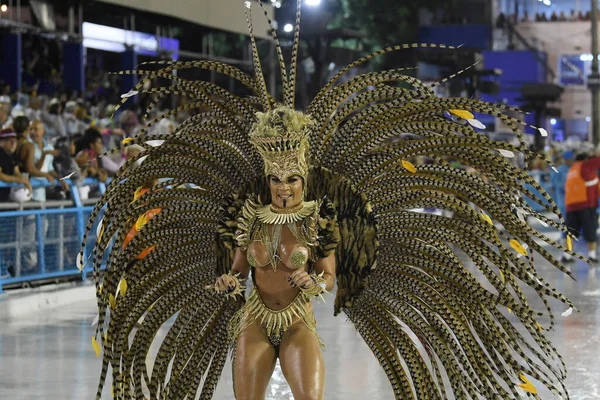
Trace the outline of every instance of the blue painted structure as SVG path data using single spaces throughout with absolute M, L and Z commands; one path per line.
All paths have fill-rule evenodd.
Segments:
M 61 208 L 0 211 L 0 268 L 4 274 L 9 264 L 15 269 L 15 276 L 4 279 L 0 273 L 0 294 L 4 285 L 38 280 L 80 275 L 81 279 L 85 279 L 86 275 L 91 269 L 91 265 L 86 263 L 82 272 L 78 270 L 75 260 L 82 240 L 85 226 L 94 206 L 84 206 L 75 185 L 70 183 L 73 202 L 71 206 Z M 33 254 L 36 261 L 36 267 L 27 271 L 23 271 L 21 266 L 24 253 Z M 87 178 L 82 185 L 98 185 L 101 193 L 105 191 L 105 185 L 94 179 Z M 27 231 L 24 226 L 31 223 L 33 218 L 35 229 L 35 238 L 23 236 Z M 31 179 L 32 187 L 51 186 L 46 180 Z M 86 240 L 91 245 L 95 240 L 95 228 Z M 7 184 L 0 181 L 0 187 L 14 186 L 14 184 Z M 84 261 L 89 257 L 85 253 Z M 15 208 L 19 207 L 15 202 Z
M 484 69 L 498 69 L 502 70 L 502 75 L 493 79 L 500 84 L 500 89 L 498 93 L 493 95 L 489 94 L 482 94 L 482 100 L 494 103 L 506 103 L 507 105 L 519 107 L 523 105 L 523 101 L 520 100 L 521 96 L 521 88 L 526 84 L 542 83 L 546 82 L 545 71 L 544 67 L 537 58 L 540 56 L 545 60 L 546 54 L 544 53 L 536 54 L 536 52 L 525 50 L 517 50 L 495 51 L 487 50 L 483 51 Z M 535 124 L 535 115 L 532 113 L 525 115 L 525 122 L 531 124 Z M 534 132 L 530 128 L 526 128 L 526 132 L 530 133 Z
M 427 26 L 419 28 L 419 41 L 423 43 L 439 44 L 443 44 L 451 46 L 461 46 L 465 48 L 480 49 L 487 49 L 491 47 L 491 29 L 489 25 L 480 25 L 470 24 L 468 25 L 453 25 Z
M 500 90 L 498 94 L 494 95 L 486 94 L 482 95 L 483 99 L 490 102 L 500 102 L 504 99 L 508 100 L 508 104 L 513 105 L 519 105 L 523 103 L 517 98 L 521 97 L 521 89 L 524 84 L 537 83 L 541 83 L 545 82 L 545 71 L 543 66 L 538 60 L 535 52 L 525 50 L 487 51 L 483 51 L 484 69 L 492 69 L 496 68 L 502 70 L 502 75 L 494 79 L 500 84 Z M 544 58 L 546 57 L 545 53 L 539 54 Z
M 138 64 L 136 51 L 132 48 L 127 48 L 122 54 L 122 62 L 121 67 L 123 71 L 130 70 L 134 70 Z M 122 75 L 121 80 L 121 89 L 122 93 L 126 93 L 130 90 L 136 85 L 137 81 L 137 76 L 132 74 L 130 75 Z M 129 100 L 137 101 L 137 96 Z
M 0 69 L 3 78 L 6 83 L 10 84 L 12 92 L 20 89 L 22 84 L 21 64 L 22 52 L 22 38 L 20 33 L 3 32 L 2 36 L 3 54 L 3 61 Z
M 63 78 L 65 87 L 81 93 L 85 90 L 85 79 L 84 52 L 83 44 L 80 42 L 69 42 L 63 44 Z

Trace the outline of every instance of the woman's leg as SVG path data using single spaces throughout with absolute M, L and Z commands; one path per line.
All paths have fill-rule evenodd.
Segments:
M 279 352 L 280 364 L 284 375 L 292 391 L 295 400 L 323 400 L 323 393 L 325 369 L 319 341 L 315 334 L 302 323 L 297 323 L 288 328 L 283 336 Z
M 254 322 L 240 334 L 236 344 L 236 349 L 233 369 L 234 379 L 234 390 L 237 400 L 264 400 L 267 387 L 275 366 L 277 356 L 275 350 L 269 341 L 264 330 L 258 323 Z

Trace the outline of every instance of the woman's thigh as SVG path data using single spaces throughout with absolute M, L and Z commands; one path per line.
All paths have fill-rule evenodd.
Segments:
M 323 359 L 319 341 L 316 335 L 302 323 L 297 323 L 289 328 L 285 333 L 280 346 L 279 355 L 282 371 L 292 391 L 295 400 L 319 400 L 323 399 L 323 392 L 325 371 Z
M 264 331 L 260 325 L 255 322 L 244 330 L 239 336 L 236 344 L 235 357 L 233 365 L 234 390 L 237 400 L 261 400 L 265 398 L 266 390 L 275 366 L 277 355 L 275 350 L 269 341 Z

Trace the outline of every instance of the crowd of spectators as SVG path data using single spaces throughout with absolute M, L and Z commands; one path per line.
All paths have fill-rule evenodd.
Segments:
M 0 83 L 0 181 L 11 185 L 0 185 L 0 202 L 46 201 L 52 199 L 65 199 L 70 197 L 69 186 L 59 178 L 67 176 L 80 187 L 85 177 L 91 177 L 105 183 L 122 166 L 125 160 L 142 149 L 134 147 L 123 148 L 110 156 L 98 158 L 99 154 L 118 148 L 126 137 L 133 137 L 143 125 L 142 111 L 150 100 L 148 95 L 139 95 L 131 109 L 121 109 L 114 116 L 116 104 L 121 100 L 119 78 L 105 71 L 107 61 L 99 54 L 89 52 L 86 65 L 86 89 L 80 93 L 65 89 L 62 74 L 62 46 L 58 38 L 43 37 L 34 33 L 23 33 L 22 89 L 16 91 L 7 84 Z M 177 121 L 167 119 L 156 125 L 155 132 L 171 133 Z M 154 118 L 160 114 L 163 104 L 159 103 L 150 117 Z M 175 98 L 166 98 L 169 107 L 182 101 Z M 80 193 L 85 197 L 93 187 L 81 187 Z
M 13 184 L 8 187 L 0 187 L 0 202 L 45 201 L 49 199 L 69 199 L 69 187 L 61 177 L 70 176 L 74 182 L 81 183 L 86 176 L 105 182 L 114 175 L 127 159 L 136 155 L 142 148 L 137 146 L 123 147 L 123 139 L 134 136 L 143 126 L 140 116 L 134 109 L 124 110 L 113 116 L 115 106 L 96 96 L 92 101 L 81 98 L 71 99 L 64 95 L 50 96 L 18 93 L 11 96 L 5 91 L 0 98 L 0 181 Z M 154 132 L 167 134 L 173 131 L 176 121 L 165 119 L 155 126 Z M 109 156 L 97 157 L 103 152 L 118 148 L 122 149 Z M 86 197 L 91 188 L 84 188 L 79 192 Z M 45 185 L 32 185 L 33 179 L 41 180 Z M 156 111 L 151 117 L 158 115 L 161 111 Z
M 496 21 L 496 28 L 504 28 L 509 20 L 513 24 L 529 22 L 568 22 L 587 21 L 591 21 L 591 12 L 575 11 L 573 8 L 568 14 L 563 11 L 558 12 L 554 11 L 550 12 L 539 12 L 532 16 L 527 10 L 524 11 L 522 16 L 512 15 L 507 17 L 503 12 L 499 15 Z

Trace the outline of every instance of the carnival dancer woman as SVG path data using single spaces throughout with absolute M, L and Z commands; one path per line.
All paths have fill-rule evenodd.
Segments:
M 525 392 L 535 397 L 542 385 L 559 396 L 566 396 L 564 364 L 544 333 L 556 324 L 547 299 L 558 299 L 568 310 L 574 306 L 538 273 L 535 261 L 541 258 L 570 275 L 542 242 L 574 255 L 570 235 L 564 247 L 526 224 L 524 214 L 566 234 L 561 211 L 538 183 L 507 159 L 522 155 L 526 163 L 545 158 L 530 151 L 520 128 L 524 123 L 507 115 L 510 108 L 465 98 L 439 98 L 431 87 L 397 70 L 364 73 L 340 82 L 342 75 L 379 55 L 416 47 L 445 47 L 419 44 L 389 47 L 358 60 L 336 74 L 316 96 L 304 113 L 294 109 L 296 66 L 299 56 L 300 1 L 289 70 L 273 29 L 282 78 L 283 98 L 278 102 L 267 90 L 249 16 L 253 1 L 245 1 L 255 68 L 253 76 L 227 64 L 212 61 L 154 62 L 129 72 L 144 75 L 124 99 L 145 91 L 156 96 L 150 107 L 172 92 L 192 100 L 150 121 L 145 129 L 124 140 L 124 146 L 140 145 L 145 150 L 125 163 L 92 212 L 88 233 L 101 214 L 94 251 L 85 253 L 85 237 L 79 257 L 81 268 L 91 258 L 94 268 L 99 316 L 92 344 L 103 363 L 97 396 L 99 400 L 109 372 L 115 399 L 211 399 L 228 356 L 233 356 L 235 396 L 239 399 L 262 399 L 277 357 L 296 399 L 336 399 L 336 393 L 323 394 L 324 367 L 311 302 L 336 285 L 333 315 L 344 313 L 378 360 L 391 383 L 391 395 L 398 399 L 519 399 Z M 245 88 L 235 94 L 211 82 L 185 80 L 175 69 L 198 68 L 225 74 Z M 477 113 L 493 115 L 514 131 L 518 145 L 492 140 L 481 134 Z M 197 108 L 167 137 L 146 131 L 165 117 Z M 536 293 L 547 311 L 529 306 L 526 293 Z M 556 218 L 536 212 L 522 197 L 529 197 Z M 477 173 L 455 168 L 446 161 L 449 157 Z M 432 208 L 446 210 L 443 215 L 414 211 Z M 148 88 L 152 82 L 173 82 L 169 87 Z M 252 292 L 245 298 L 245 279 L 252 279 Z M 413 139 L 390 141 L 411 132 Z
M 241 279 L 247 279 L 252 267 L 254 287 L 247 302 L 231 322 L 230 329 L 235 345 L 235 354 L 233 372 L 237 399 L 263 399 L 278 357 L 282 371 L 289 384 L 295 399 L 323 399 L 324 368 L 321 350 L 322 343 L 317 334 L 312 302 L 315 297 L 333 289 L 335 280 L 335 250 L 325 251 L 319 246 L 318 237 L 321 201 L 305 201 L 305 187 L 309 171 L 306 159 L 310 119 L 303 114 L 284 107 L 280 107 L 261 117 L 250 135 L 252 144 L 256 146 L 264 161 L 266 178 L 270 191 L 270 202 L 265 205 L 251 199 L 246 200 L 242 213 L 237 239 L 237 248 L 231 272 L 220 276 L 214 287 L 219 291 L 235 295 L 241 292 Z M 334 236 L 339 233 L 335 228 L 329 234 Z

